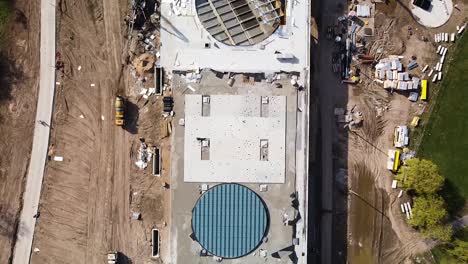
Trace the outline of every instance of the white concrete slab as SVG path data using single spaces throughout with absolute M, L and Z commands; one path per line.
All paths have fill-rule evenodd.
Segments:
M 274 33 L 261 43 L 247 47 L 228 46 L 214 39 L 202 25 L 194 11 L 183 14 L 174 11 L 172 0 L 163 0 L 161 6 L 161 40 L 162 44 L 161 51 L 161 65 L 169 70 L 192 70 L 196 68 L 211 68 L 219 71 L 242 72 L 276 72 L 280 71 L 295 72 L 302 72 L 307 64 L 307 53 L 309 37 L 309 18 L 308 14 L 309 4 L 308 0 L 287 1 L 286 12 L 286 25 L 282 26 Z M 276 58 L 275 52 L 290 53 L 294 55 L 294 59 L 281 61 Z M 190 1 L 191 10 L 196 10 L 194 0 Z M 211 48 L 205 48 L 205 43 L 209 43 Z
M 210 99 L 210 116 L 202 116 L 202 95 L 185 95 L 185 104 L 184 182 L 229 182 L 252 183 L 285 183 L 285 165 L 286 155 L 285 151 L 286 129 L 286 96 L 269 96 L 268 115 L 262 114 L 261 97 L 248 95 L 212 95 Z M 263 138 L 268 140 L 268 160 L 260 160 L 260 142 Z M 204 138 L 209 139 L 209 160 L 202 160 L 202 141 L 196 138 Z
M 414 5 L 412 5 L 411 11 L 421 25 L 431 28 L 439 27 L 446 23 L 449 19 L 453 11 L 453 5 L 452 0 L 431 0 L 431 6 L 428 11 Z

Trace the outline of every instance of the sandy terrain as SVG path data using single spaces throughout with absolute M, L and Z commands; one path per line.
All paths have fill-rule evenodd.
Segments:
M 28 166 L 31 148 L 38 88 L 39 42 L 39 15 L 40 7 L 39 3 L 22 0 L 16 0 L 14 7 L 14 11 L 6 28 L 5 40 L 1 49 L 1 60 L 0 69 L 1 73 L 0 112 L 0 160 L 0 263 L 8 263 L 14 244 L 21 203 L 21 199 L 24 186 L 24 181 Z
M 58 5 L 58 50 L 65 65 L 63 72 L 57 72 L 57 81 L 61 82 L 57 89 L 49 155 L 64 156 L 64 162 L 48 161 L 40 206 L 40 212 L 33 247 L 41 250 L 32 254 L 31 263 L 104 263 L 107 251 L 118 250 L 134 263 L 145 263 L 151 259 L 151 228 L 156 226 L 163 227 L 166 196 L 168 192 L 162 187 L 161 180 L 166 180 L 170 171 L 164 170 L 162 178 L 151 176 L 151 166 L 145 171 L 139 171 L 135 164 L 140 136 L 144 136 L 148 145 L 159 144 L 161 101 L 154 96 L 147 101 L 132 96 L 128 98 L 125 130 L 114 125 L 114 99 L 117 94 L 125 96 L 133 93 L 131 84 L 135 82 L 128 72 L 127 65 L 122 65 L 124 51 L 126 27 L 123 19 L 128 9 L 126 0 L 76 1 L 61 0 Z M 170 145 L 164 145 L 163 162 L 168 169 Z M 131 220 L 130 216 L 133 211 L 142 213 L 142 221 Z

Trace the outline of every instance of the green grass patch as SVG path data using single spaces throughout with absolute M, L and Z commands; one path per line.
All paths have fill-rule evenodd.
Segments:
M 445 75 L 440 85 L 430 85 L 430 92 L 436 94 L 436 99 L 435 104 L 431 105 L 429 113 L 422 116 L 429 118 L 425 125 L 424 130 L 416 130 L 414 133 L 415 137 L 421 136 L 422 139 L 419 144 L 418 157 L 429 159 L 439 166 L 440 172 L 447 180 L 447 185 L 441 194 L 446 198 L 452 213 L 456 208 L 460 209 L 468 198 L 468 38 L 464 37 L 459 39 L 455 49 L 452 48 L 449 52 L 456 52 L 451 54 L 449 62 L 444 65 L 448 70 L 443 74 Z
M 447 254 L 446 250 L 448 246 L 449 245 L 440 245 L 431 250 L 436 263 L 441 264 L 459 264 L 461 261 L 454 258 Z M 457 238 L 464 241 L 468 241 L 468 227 L 463 228 L 465 229 L 460 230 L 455 234 L 455 238 Z
M 5 33 L 5 26 L 9 17 L 12 12 L 13 9 L 12 4 L 12 0 L 0 0 L 0 40 L 3 40 Z

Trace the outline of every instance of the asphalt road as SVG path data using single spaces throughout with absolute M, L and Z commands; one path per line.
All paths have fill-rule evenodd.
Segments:
M 318 91 L 321 143 L 321 151 L 320 155 L 321 163 L 321 208 L 320 235 L 321 239 L 320 244 L 320 263 L 325 264 L 330 263 L 334 263 L 333 252 L 333 186 L 334 182 L 333 165 L 333 153 L 332 148 L 334 137 L 336 136 L 335 129 L 333 109 L 336 102 L 339 97 L 343 97 L 347 90 L 341 82 L 337 74 L 333 73 L 331 59 L 334 46 L 332 42 L 326 39 L 326 30 L 328 25 L 333 25 L 337 23 L 337 18 L 342 14 L 338 6 L 345 7 L 347 2 L 343 0 L 328 0 L 326 1 L 316 1 L 312 8 L 318 19 L 317 22 L 319 32 L 318 43 L 311 51 L 314 68 L 313 85 Z
M 42 0 L 41 3 L 40 66 L 40 86 L 34 132 L 32 152 L 26 182 L 26 186 L 23 197 L 23 205 L 21 213 L 13 256 L 13 264 L 22 264 L 29 263 L 36 219 L 34 216 L 37 213 L 41 192 L 44 170 L 47 155 L 49 139 L 51 118 L 53 105 L 55 85 L 55 1 L 51 0 Z

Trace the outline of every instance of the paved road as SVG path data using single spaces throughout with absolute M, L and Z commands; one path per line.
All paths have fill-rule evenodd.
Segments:
M 327 25 L 337 24 L 337 17 L 342 14 L 338 11 L 338 3 L 342 6 L 346 6 L 346 1 L 342 0 L 329 0 L 327 1 L 315 1 L 315 13 L 318 18 L 318 28 L 319 32 L 318 45 L 312 52 L 312 57 L 314 65 L 314 86 L 318 91 L 321 133 L 321 170 L 322 174 L 321 189 L 321 213 L 320 230 L 321 234 L 320 249 L 320 263 L 325 264 L 330 263 L 334 263 L 333 256 L 333 177 L 333 157 L 332 146 L 335 135 L 336 137 L 333 111 L 334 105 L 338 101 L 338 97 L 343 97 L 347 90 L 341 83 L 337 75 L 332 72 L 331 59 L 333 48 L 333 43 L 325 38 Z
M 34 131 L 33 144 L 25 191 L 23 195 L 23 206 L 20 218 L 13 258 L 13 264 L 22 264 L 29 263 L 36 219 L 33 216 L 37 213 L 40 197 L 44 170 L 48 147 L 49 139 L 51 117 L 53 105 L 55 86 L 55 1 L 51 0 L 41 0 L 41 18 L 40 61 L 40 86 L 36 117 L 36 125 Z M 47 124 L 39 124 L 42 120 Z

